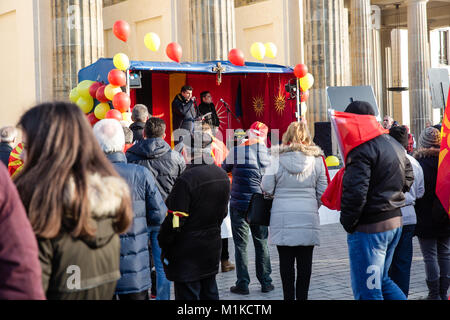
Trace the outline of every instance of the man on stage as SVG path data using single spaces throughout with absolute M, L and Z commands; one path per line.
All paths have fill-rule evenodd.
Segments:
M 195 98 L 192 97 L 193 88 L 187 85 L 182 87 L 181 93 L 177 95 L 174 99 L 172 103 L 173 121 L 173 130 L 182 129 L 188 130 L 191 134 L 194 126 L 194 121 L 198 116 L 195 103 Z
M 211 128 L 214 135 L 217 131 L 220 125 L 220 121 L 218 116 L 214 105 L 212 102 L 212 97 L 210 92 L 209 91 L 205 91 L 200 94 L 201 102 L 199 106 L 199 116 L 204 116 L 204 120 Z

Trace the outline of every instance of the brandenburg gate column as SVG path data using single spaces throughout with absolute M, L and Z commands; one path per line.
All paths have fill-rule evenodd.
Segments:
M 214 60 L 228 60 L 228 54 L 231 49 L 235 47 L 236 40 L 235 37 L 235 27 L 234 0 L 190 0 L 191 35 L 192 61 L 199 62 Z
M 414 134 L 417 140 L 421 132 L 425 127 L 425 122 L 431 118 L 432 114 L 429 91 L 428 76 L 428 71 L 430 67 L 429 46 L 428 42 L 427 21 L 427 12 L 426 5 L 428 0 L 407 0 L 408 45 L 409 90 L 411 122 L 411 130 Z
M 70 90 L 76 86 L 78 82 L 77 74 L 80 69 L 95 62 L 104 55 L 103 28 L 103 4 L 102 0 L 52 0 L 52 13 L 54 40 L 54 56 L 53 60 L 54 72 L 53 82 L 54 86 L 54 90 L 53 94 L 55 99 L 63 99 L 67 100 Z

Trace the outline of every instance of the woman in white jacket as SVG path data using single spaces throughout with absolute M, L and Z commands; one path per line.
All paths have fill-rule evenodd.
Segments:
M 321 204 L 320 199 L 328 184 L 325 165 L 322 156 L 322 150 L 313 144 L 305 122 L 292 122 L 283 136 L 281 147 L 272 148 L 271 163 L 262 180 L 262 190 L 266 193 L 274 196 L 270 222 L 270 243 L 277 246 L 280 262 L 280 271 L 283 287 L 284 300 L 307 300 L 312 267 L 313 246 L 320 245 L 319 236 L 319 228 L 320 224 L 318 211 Z M 297 279 L 295 282 L 295 261 L 297 261 Z

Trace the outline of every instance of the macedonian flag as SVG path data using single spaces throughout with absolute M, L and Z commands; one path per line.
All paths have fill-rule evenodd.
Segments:
M 14 177 L 17 173 L 21 171 L 23 167 L 23 162 L 21 158 L 21 154 L 23 151 L 23 143 L 19 143 L 13 150 L 10 154 L 8 166 L 8 170 L 11 177 Z
M 440 151 L 439 158 L 439 163 L 437 179 L 436 186 L 436 194 L 448 214 L 450 215 L 450 150 L 450 89 L 449 94 L 444 116 L 442 124 L 442 138 Z

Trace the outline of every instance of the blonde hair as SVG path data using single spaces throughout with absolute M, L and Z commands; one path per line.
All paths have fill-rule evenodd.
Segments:
M 297 144 L 301 144 L 307 146 L 314 145 L 311 138 L 309 131 L 305 123 L 303 122 L 292 122 L 289 126 L 287 130 L 284 134 L 282 138 L 282 142 L 284 145 Z

